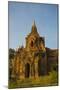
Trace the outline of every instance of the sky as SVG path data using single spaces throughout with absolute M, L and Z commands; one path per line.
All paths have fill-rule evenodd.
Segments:
M 15 49 L 22 46 L 23 44 L 24 48 L 26 44 L 25 39 L 25 38 L 31 31 L 32 24 L 35 19 L 35 21 L 36 25 L 38 33 L 39 33 L 39 35 L 45 38 L 45 46 L 52 49 L 58 48 L 57 42 L 58 40 L 57 41 L 58 37 L 58 5 L 56 4 L 45 4 L 37 3 L 39 4 L 35 3 L 31 3 L 15 2 L 10 2 L 12 1 L 8 2 L 8 21 L 9 37 L 9 48 L 13 48 Z

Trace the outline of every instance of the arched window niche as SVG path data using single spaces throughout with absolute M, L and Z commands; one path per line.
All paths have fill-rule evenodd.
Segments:
M 31 47 L 33 47 L 34 42 L 32 40 L 31 43 Z

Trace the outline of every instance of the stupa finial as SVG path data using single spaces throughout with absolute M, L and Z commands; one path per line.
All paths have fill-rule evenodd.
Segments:
M 35 21 L 34 19 L 32 26 L 32 32 L 35 32 L 33 33 L 37 32 L 37 28 L 35 22 Z
M 33 20 L 33 26 L 35 26 L 35 20 Z

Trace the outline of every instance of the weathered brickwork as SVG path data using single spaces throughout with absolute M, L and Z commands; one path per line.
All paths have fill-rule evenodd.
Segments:
M 16 55 L 15 56 L 12 64 L 13 66 L 12 70 L 12 74 L 11 77 L 13 78 L 20 79 L 34 77 L 36 78 L 40 76 L 41 75 L 46 75 L 47 73 L 47 59 L 45 46 L 45 42 L 44 37 L 42 37 L 38 34 L 36 24 L 35 26 L 35 22 L 34 22 L 31 29 L 31 34 L 30 32 L 28 36 L 27 34 L 26 41 L 26 45 L 24 49 L 24 47 L 18 48 L 17 52 L 16 50 Z

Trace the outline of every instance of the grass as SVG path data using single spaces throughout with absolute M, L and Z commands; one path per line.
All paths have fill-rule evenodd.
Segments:
M 45 76 L 41 76 L 38 78 L 27 78 L 22 80 L 10 81 L 9 82 L 9 86 L 10 90 L 12 88 L 18 88 L 31 87 L 35 87 L 39 86 L 37 87 L 41 86 L 39 87 L 46 86 L 54 86 L 58 85 L 58 76 L 56 71 L 53 71 L 49 73 L 50 74 Z

